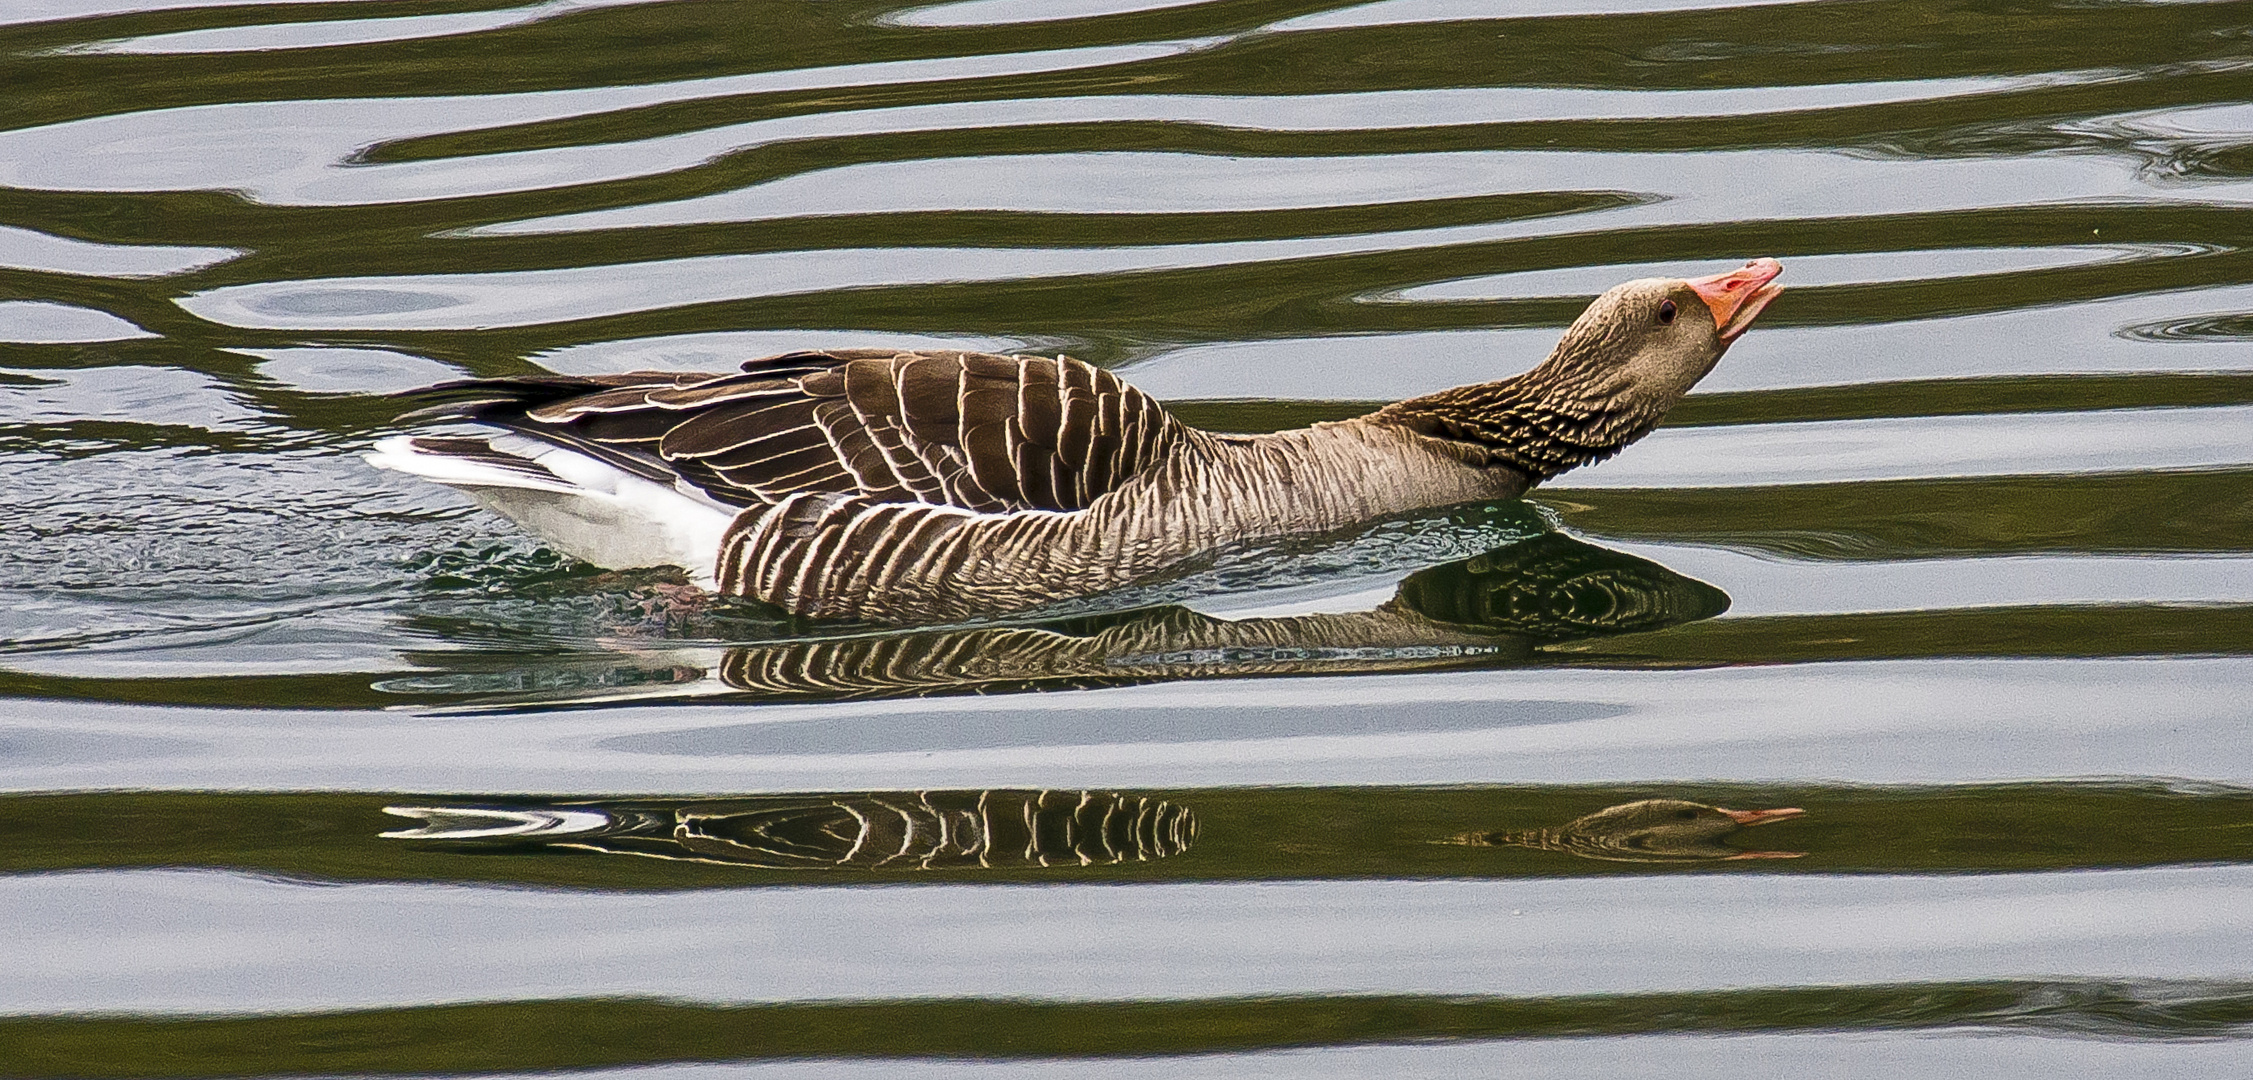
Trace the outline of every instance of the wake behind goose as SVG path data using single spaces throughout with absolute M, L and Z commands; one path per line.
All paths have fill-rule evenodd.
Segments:
M 1650 431 L 1779 293 L 1780 263 L 1761 258 L 1736 271 L 1694 280 L 1640 279 L 1605 292 L 1582 314 L 1544 363 L 1521 375 L 1397 402 L 1365 417 L 1254 437 L 1196 430 L 1108 372 L 1069 358 L 868 349 L 791 353 L 748 362 L 727 376 L 657 373 L 464 381 L 419 392 L 436 403 L 404 419 L 472 421 L 501 432 L 484 438 L 395 437 L 379 445 L 369 461 L 462 489 L 568 552 L 607 567 L 677 564 L 720 593 L 765 601 L 801 616 L 919 624 L 1003 614 L 1128 585 L 1225 545 L 1337 531 L 1393 514 L 1480 500 L 1509 499 L 1573 467 L 1607 458 Z

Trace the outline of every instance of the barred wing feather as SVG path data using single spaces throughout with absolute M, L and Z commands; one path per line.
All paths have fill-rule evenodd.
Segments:
M 574 447 L 636 472 L 677 478 L 722 501 L 742 506 L 775 505 L 803 492 L 855 496 L 874 503 L 923 503 L 979 512 L 1082 509 L 1170 453 L 1185 431 L 1155 400 L 1099 369 L 1078 360 L 946 351 L 834 350 L 785 354 L 747 362 L 740 372 L 717 376 L 647 372 L 588 378 L 550 377 L 451 384 L 434 390 L 460 399 L 416 414 L 418 418 L 475 419 Z

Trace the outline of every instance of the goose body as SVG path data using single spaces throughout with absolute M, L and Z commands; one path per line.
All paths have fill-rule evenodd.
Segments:
M 1758 260 L 1741 270 L 1696 281 L 1633 281 L 1598 298 L 1545 363 L 1522 376 L 1403 401 L 1362 418 L 1257 436 L 1196 430 L 1111 373 L 1073 359 L 941 351 L 837 350 L 774 355 L 723 375 L 665 373 L 475 380 L 420 392 L 439 402 L 405 419 L 470 421 L 501 433 L 483 438 L 398 437 L 378 444 L 369 461 L 463 489 L 570 553 L 608 567 L 678 564 L 719 593 L 755 598 L 803 616 L 921 624 L 995 615 L 1124 586 L 1226 545 L 1337 531 L 1391 515 L 1466 502 L 1511 498 L 1564 469 L 1608 456 L 1650 429 L 1776 293 L 1774 260 Z

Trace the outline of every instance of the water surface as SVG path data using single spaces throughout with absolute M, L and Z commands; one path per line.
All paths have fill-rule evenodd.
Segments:
M 30 1076 L 496 1075 L 570 1069 L 688 1077 L 1122 1075 L 1617 1075 L 1629 1063 L 1700 1075 L 2233 1075 L 2249 1026 L 2253 525 L 2253 4 L 1324 0 L 968 2 L 31 0 L 0 15 L 9 78 L 0 177 L 0 905 L 19 932 L 0 948 L 0 1074 Z M 1791 289 L 1647 441 L 1516 502 L 1393 521 L 1327 543 L 1241 551 L 1127 595 L 996 624 L 901 631 L 804 623 L 687 594 L 669 571 L 603 572 L 568 560 L 455 495 L 359 460 L 399 410 L 385 395 L 453 377 L 655 369 L 716 371 L 786 348 L 886 346 L 1065 352 L 1108 366 L 1208 428 L 1272 431 L 1531 367 L 1592 294 L 1630 276 L 1707 274 L 1768 254 Z M 1704 839 L 1588 840 L 1571 823 L 1643 799 L 1804 814 Z

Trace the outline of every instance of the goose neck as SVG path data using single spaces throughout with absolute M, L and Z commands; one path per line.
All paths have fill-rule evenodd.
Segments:
M 1486 463 L 1512 466 L 1538 483 L 1581 465 L 1606 459 L 1650 430 L 1658 419 L 1616 388 L 1596 379 L 1575 378 L 1547 364 L 1515 378 L 1455 388 L 1395 403 L 1366 418 L 1370 423 L 1396 426 L 1418 434 L 1460 445 L 1466 453 Z

